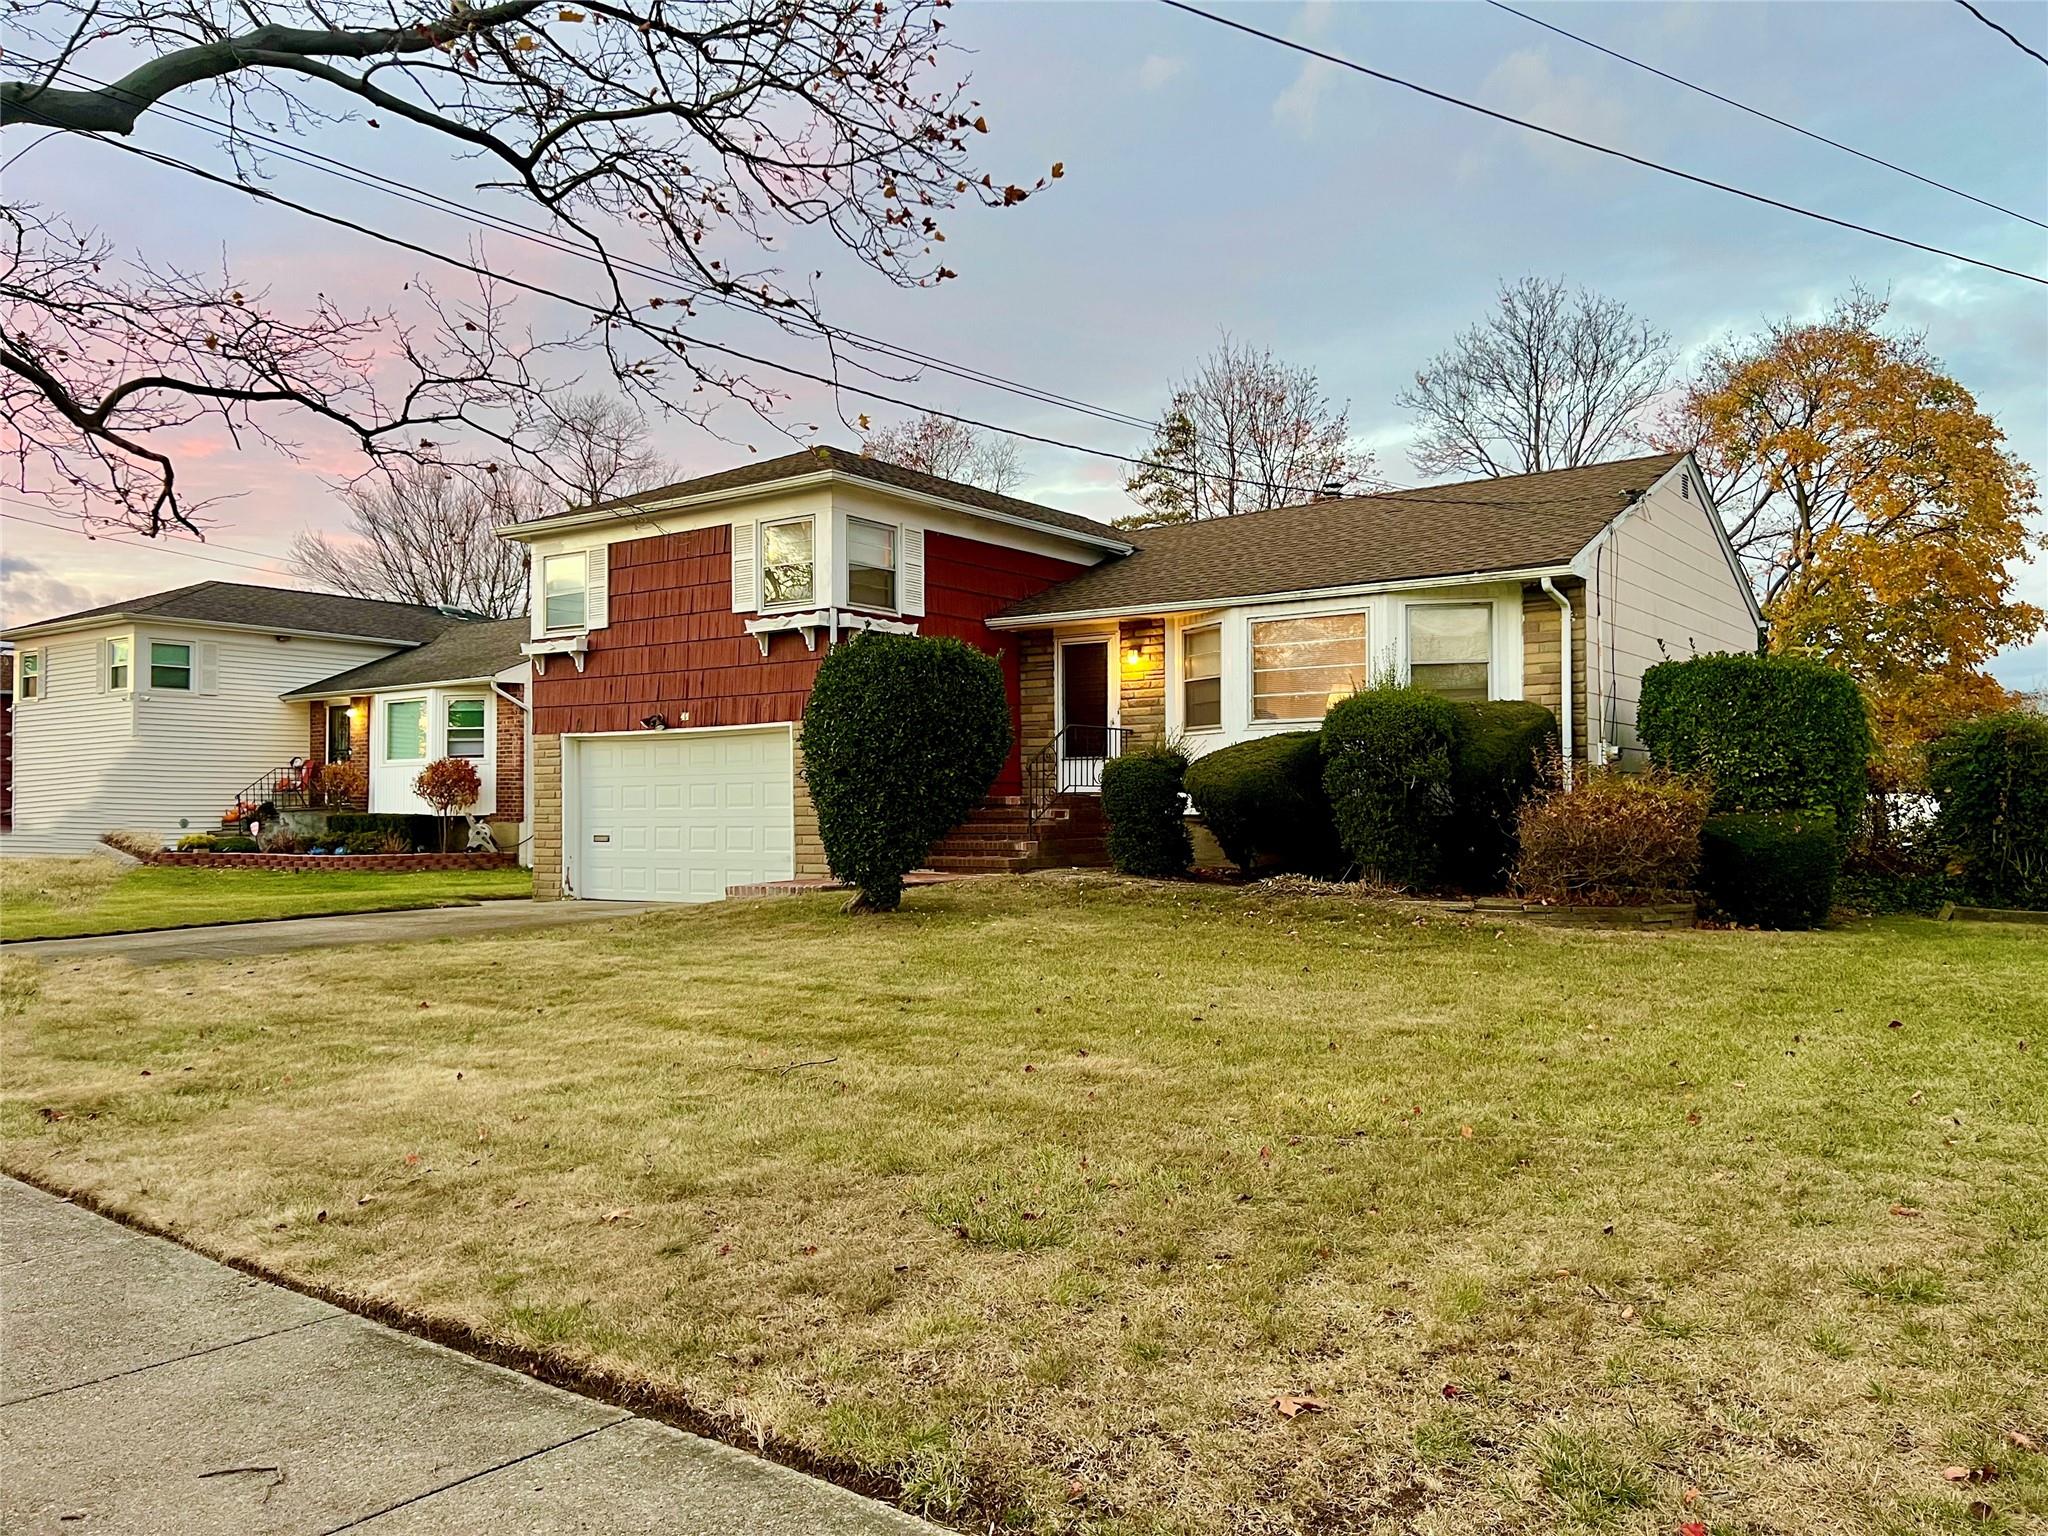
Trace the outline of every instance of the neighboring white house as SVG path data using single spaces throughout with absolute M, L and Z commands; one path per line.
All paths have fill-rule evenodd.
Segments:
M 207 582 L 9 629 L 19 659 L 14 715 L 14 818 L 0 845 L 7 854 L 84 853 L 109 831 L 132 830 L 172 838 L 184 832 L 216 829 L 244 789 L 267 773 L 320 752 L 309 734 L 308 707 L 281 697 L 309 683 L 422 644 L 466 623 L 466 616 L 417 605 L 220 582 Z

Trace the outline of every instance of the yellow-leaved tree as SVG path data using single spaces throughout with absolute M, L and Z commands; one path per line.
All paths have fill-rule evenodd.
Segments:
M 1755 336 L 1712 349 L 1661 430 L 1670 447 L 1694 447 L 1741 554 L 1758 585 L 1774 650 L 1817 655 L 1851 671 L 1871 701 L 1880 750 L 1879 777 L 1895 785 L 1917 781 L 1920 746 L 1954 720 L 2006 707 L 2010 696 L 1984 669 L 2000 647 L 2025 642 L 2048 625 L 2048 615 L 2016 594 L 2016 571 L 2045 541 L 2027 526 L 2037 511 L 2035 477 L 2004 446 L 2004 434 L 1963 385 L 1945 373 L 1920 336 L 1882 330 L 1889 301 L 1857 288 L 1818 321 L 1782 320 Z

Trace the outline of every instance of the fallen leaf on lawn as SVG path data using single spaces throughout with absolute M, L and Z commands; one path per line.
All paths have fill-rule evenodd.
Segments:
M 1916 1090 L 1909 1097 L 1909 1105 L 1917 1106 L 1923 1103 L 1924 1099 L 1924 1091 Z
M 420 1155 L 416 1152 L 404 1154 L 403 1162 L 408 1166 L 416 1166 L 420 1161 Z
M 1946 1480 L 1953 1482 L 1967 1482 L 1970 1477 L 1970 1469 L 1960 1466 L 1951 1466 L 1944 1468 L 1941 1475 Z
M 1921 1210 L 1902 1204 L 1895 1204 L 1890 1207 L 1890 1214 L 1903 1217 L 1918 1217 L 1922 1214 Z
M 1636 1314 L 1635 1309 L 1632 1305 L 1625 1305 L 1622 1310 L 1620 1315 L 1621 1319 L 1625 1322 L 1633 1320 Z
M 1987 1501 L 1975 1500 L 1968 1507 L 1968 1512 L 1971 1518 L 1979 1522 L 1988 1522 L 1993 1518 L 1995 1511 Z
M 1468 1124 L 1461 1127 L 1461 1137 L 1465 1139 L 1470 1139 L 1474 1137 L 1475 1133 L 1473 1126 Z
M 614 1223 L 624 1218 L 631 1217 L 631 1208 L 617 1208 L 605 1213 L 600 1219 L 605 1223 Z
M 1327 1403 L 1317 1397 L 1282 1393 L 1273 1400 L 1273 1407 L 1284 1418 L 1291 1419 L 1303 1412 L 1325 1412 L 1329 1409 Z
M 328 1218 L 328 1213 L 325 1209 L 317 1210 L 315 1219 L 317 1223 L 325 1223 Z
M 2039 1450 L 2040 1442 L 2035 1436 L 2019 1430 L 2009 1430 L 2006 1435 L 2008 1442 L 2018 1448 L 2029 1450 Z
M 47 1123 L 59 1121 L 67 1118 L 67 1112 L 48 1107 L 44 1107 L 39 1110 L 42 1119 Z
M 1697 1109 L 1689 1111 L 1686 1116 L 1686 1123 L 1695 1126 L 1702 1124 L 1702 1115 Z
M 1680 1495 L 1682 1504 L 1689 1506 L 1699 1500 L 1701 1496 L 1701 1490 L 1695 1486 L 1687 1486 Z
M 356 1204 L 360 1207 L 368 1205 L 376 1199 L 376 1195 L 366 1194 L 357 1198 Z
M 1680 1536 L 1708 1536 L 1708 1528 L 1704 1522 L 1696 1521 L 1682 1522 L 1678 1529 Z
M 1456 1383 L 1446 1383 L 1441 1390 L 1441 1395 L 1447 1399 L 1454 1399 L 1464 1395 L 1464 1389 Z

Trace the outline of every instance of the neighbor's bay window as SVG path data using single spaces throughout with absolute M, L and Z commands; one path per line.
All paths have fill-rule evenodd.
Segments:
M 149 648 L 150 672 L 149 684 L 154 691 L 191 691 L 193 687 L 192 648 L 188 643 L 152 641 Z
M 1492 604 L 1414 604 L 1407 609 L 1409 672 L 1411 684 L 1457 702 L 1483 702 L 1490 697 L 1490 661 L 1492 638 Z
M 485 702 L 481 699 L 451 699 L 446 704 L 446 756 L 481 760 L 485 755 Z
M 1182 650 L 1182 728 L 1189 730 L 1218 729 L 1222 723 L 1221 663 L 1222 645 L 1220 624 L 1184 631 Z
M 106 647 L 107 665 L 106 687 L 110 691 L 121 692 L 130 689 L 132 670 L 132 640 L 126 636 L 109 639 Z
M 1364 686 L 1368 677 L 1367 618 L 1363 612 L 1255 621 L 1252 625 L 1252 714 L 1254 721 L 1319 721 L 1331 706 Z
M 423 761 L 427 755 L 427 727 L 426 704 L 422 699 L 388 700 L 385 706 L 385 761 L 390 762 Z
M 588 556 L 584 551 L 547 555 L 542 564 L 544 626 L 548 631 L 579 630 L 587 628 Z
M 765 609 L 805 606 L 815 601 L 814 525 L 810 518 L 761 524 L 761 607 Z
M 897 605 L 897 532 L 893 526 L 849 517 L 846 524 L 847 536 L 848 601 L 852 606 L 894 611 Z

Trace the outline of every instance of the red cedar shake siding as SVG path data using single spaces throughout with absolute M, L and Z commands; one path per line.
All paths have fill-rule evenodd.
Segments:
M 534 681 L 534 733 L 540 735 L 633 730 L 649 714 L 663 714 L 674 727 L 734 726 L 798 720 L 824 652 L 810 650 L 798 633 L 773 634 L 767 657 L 731 607 L 730 527 L 721 526 L 616 543 L 609 550 L 608 625 L 593 632 L 582 673 L 569 658 L 551 657 Z M 1012 602 L 1075 574 L 1077 564 L 933 531 L 926 536 L 927 614 L 918 622 L 920 633 L 956 637 L 1002 657 L 1014 718 L 1019 704 L 1016 640 L 988 630 L 983 621 Z M 1021 782 L 1014 750 L 994 792 L 1016 794 Z

